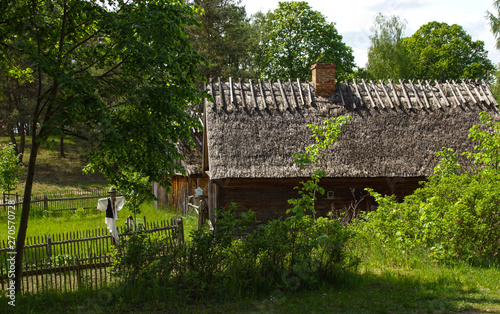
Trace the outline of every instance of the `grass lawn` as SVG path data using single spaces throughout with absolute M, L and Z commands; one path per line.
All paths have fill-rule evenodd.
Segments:
M 105 228 L 104 217 L 104 212 L 94 209 L 80 210 L 75 211 L 69 210 L 52 212 L 52 211 L 40 216 L 30 217 L 27 233 L 27 237 L 41 236 L 78 231 L 92 230 L 99 228 Z M 181 216 L 174 209 L 167 210 L 155 209 L 151 204 L 143 204 L 141 207 L 141 212 L 137 217 L 141 222 L 145 216 L 147 222 L 155 222 Z M 190 232 L 197 228 L 197 217 L 193 216 L 183 217 L 185 232 L 185 236 L 188 237 Z M 117 226 L 125 225 L 126 219 L 129 215 L 135 216 L 126 205 L 118 214 Z M 0 211 L 0 226 L 7 226 L 8 219 L 6 211 Z M 8 228 L 0 228 L 0 239 L 7 239 Z M 20 208 L 16 215 L 16 226 L 19 226 L 20 216 Z M 17 227 L 16 229 L 16 237 L 17 235 Z
M 500 269 L 494 268 L 484 269 L 465 266 L 449 267 L 428 265 L 417 269 L 406 269 L 389 267 L 373 268 L 363 268 L 356 274 L 348 275 L 344 283 L 314 291 L 281 291 L 277 289 L 270 295 L 251 299 L 219 302 L 204 300 L 195 301 L 183 300 L 181 296 L 173 297 L 169 291 L 163 291 L 158 288 L 144 291 L 137 289 L 126 290 L 122 287 L 106 288 L 101 291 L 82 291 L 77 293 L 49 294 L 18 298 L 15 312 L 24 313 L 43 309 L 43 312 L 86 312 L 109 313 L 133 312 L 144 313 L 156 312 L 193 313 L 458 313 L 500 313 Z M 0 311 L 15 309 L 7 306 L 7 299 L 0 299 Z

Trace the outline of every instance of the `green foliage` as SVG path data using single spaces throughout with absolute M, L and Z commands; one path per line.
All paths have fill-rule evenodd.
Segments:
M 496 39 L 496 48 L 500 50 L 500 2 L 499 0 L 495 0 L 493 3 L 494 9 L 495 7 L 496 12 L 491 12 L 487 11 L 487 13 L 486 17 L 489 22 L 491 29 L 491 30 L 494 35 Z
M 294 163 L 298 165 L 300 169 L 305 169 L 311 165 L 320 163 L 325 154 L 323 151 L 336 141 L 340 135 L 342 126 L 348 123 L 350 116 L 340 116 L 325 120 L 322 125 L 308 125 L 312 132 L 316 143 L 306 147 L 304 153 L 294 153 L 295 158 Z M 287 200 L 293 207 L 287 210 L 286 214 L 293 212 L 295 219 L 302 219 L 307 211 L 311 211 L 315 215 L 314 203 L 317 198 L 316 193 L 324 194 L 324 189 L 319 186 L 319 180 L 325 176 L 325 171 L 316 168 L 311 174 L 309 180 L 301 182 L 302 186 L 299 191 L 300 198 Z M 299 187 L 294 188 L 299 190 Z
M 436 153 L 436 157 L 442 157 L 434 169 L 434 175 L 439 177 L 443 177 L 453 175 L 457 175 L 458 171 L 462 169 L 462 166 L 458 163 L 458 159 L 453 149 L 443 147 L 442 151 Z
M 265 225 L 261 225 L 245 237 L 238 236 L 256 223 L 255 216 L 251 211 L 236 218 L 233 205 L 229 210 L 218 210 L 217 227 L 211 231 L 206 229 L 193 231 L 191 235 L 192 241 L 187 247 L 175 247 L 166 250 L 144 235 L 134 236 L 127 241 L 122 241 L 123 254 L 118 254 L 115 266 L 115 275 L 129 285 L 144 287 L 159 286 L 168 288 L 184 298 L 193 299 L 206 298 L 228 299 L 238 297 L 260 296 L 276 290 L 284 291 L 318 287 L 324 283 L 334 283 L 340 279 L 339 275 L 358 264 L 356 259 L 349 259 L 345 251 L 344 245 L 349 235 L 346 229 L 337 221 L 322 218 L 314 220 L 310 217 L 305 217 L 299 222 L 290 218 L 284 221 L 274 220 Z
M 431 22 L 422 26 L 411 36 L 404 39 L 403 43 L 409 54 L 410 61 L 415 71 L 411 78 L 435 80 L 442 81 L 456 79 L 486 79 L 489 72 L 495 68 L 487 56 L 487 52 L 484 48 L 484 42 L 478 40 L 474 42 L 472 39 L 461 26 L 454 24 L 451 26 L 445 23 Z
M 6 144 L 0 151 L 0 187 L 8 193 L 18 184 L 24 168 L 23 165 L 19 162 L 19 158 L 16 156 L 13 144 Z
M 486 168 L 491 168 L 496 170 L 500 170 L 500 123 L 494 122 L 492 117 L 485 112 L 480 112 L 480 120 L 484 127 L 477 125 L 473 126 L 470 131 L 469 136 L 472 140 L 479 143 L 473 147 L 477 151 L 473 153 L 466 153 L 467 157 L 474 159 L 474 164 L 481 164 Z M 483 128 L 487 126 L 487 129 Z
M 368 51 L 368 62 L 366 68 L 368 75 L 371 79 L 406 79 L 411 78 L 411 65 L 408 61 L 408 54 L 403 45 L 403 37 L 407 22 L 396 16 L 387 17 L 380 13 L 376 16 L 374 25 L 371 30 L 372 34 L 370 37 L 371 45 Z
M 187 29 L 193 46 L 209 63 L 209 65 L 201 65 L 202 71 L 206 79 L 212 78 L 225 77 L 249 78 L 252 77 L 251 65 L 252 61 L 251 54 L 252 48 L 257 46 L 257 37 L 246 15 L 245 7 L 240 5 L 242 0 L 195 0 L 193 3 L 203 10 L 203 13 L 195 16 L 201 27 L 191 26 Z
M 436 167 L 434 175 L 411 195 L 406 197 L 402 203 L 397 203 L 394 196 L 383 196 L 369 189 L 369 191 L 379 205 L 376 211 L 370 212 L 351 226 L 357 237 L 356 243 L 370 250 L 375 251 L 396 263 L 403 263 L 415 259 L 428 258 L 446 263 L 463 262 L 485 265 L 498 264 L 500 255 L 500 227 L 500 172 L 498 168 L 498 134 L 499 122 L 494 123 L 487 114 L 481 113 L 483 128 L 475 125 L 470 131 L 470 138 L 480 142 L 475 147 L 475 151 L 467 153 L 480 168 L 459 174 L 460 165 L 453 150 L 445 148 L 436 155 L 443 157 Z
M 339 80 L 345 79 L 346 75 L 354 71 L 354 57 L 351 48 L 344 43 L 333 23 L 329 23 L 320 12 L 312 10 L 308 3 L 303 2 L 280 2 L 278 8 L 260 17 L 256 24 L 261 25 L 261 50 L 257 56 L 256 62 L 260 67 L 261 77 L 274 80 L 288 78 L 292 79 L 299 78 L 303 80 L 311 78 L 311 66 L 316 63 L 325 63 L 332 62 L 336 64 L 336 75 Z

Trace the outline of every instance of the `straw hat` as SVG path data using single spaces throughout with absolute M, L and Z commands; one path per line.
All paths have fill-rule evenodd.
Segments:
M 108 193 L 116 193 L 117 191 L 114 187 L 110 187 L 110 190 L 109 188 Z

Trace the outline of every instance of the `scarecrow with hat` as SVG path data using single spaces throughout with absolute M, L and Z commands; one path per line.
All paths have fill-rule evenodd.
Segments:
M 97 209 L 101 211 L 105 211 L 106 213 L 105 218 L 105 222 L 107 227 L 114 239 L 115 245 L 119 245 L 119 238 L 116 225 L 117 216 L 117 212 L 121 210 L 124 204 L 124 197 L 116 197 L 117 192 L 115 188 L 111 187 L 108 192 L 111 196 L 108 198 L 99 199 L 98 202 Z

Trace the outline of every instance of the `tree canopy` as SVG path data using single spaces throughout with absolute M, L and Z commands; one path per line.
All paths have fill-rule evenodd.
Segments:
M 175 146 L 178 141 L 190 142 L 190 129 L 199 125 L 186 109 L 188 103 L 201 102 L 203 94 L 193 84 L 202 77 L 199 68 L 204 59 L 192 48 L 185 27 L 198 24 L 194 18 L 197 9 L 184 4 L 182 0 L 131 1 L 117 0 L 43 0 L 39 1 L 23 0 L 4 3 L 0 15 L 0 67 L 3 71 L 32 72 L 33 82 L 24 81 L 35 90 L 30 97 L 33 104 L 30 114 L 32 143 L 17 242 L 16 271 L 21 272 L 22 251 L 26 233 L 34 174 L 39 146 L 51 136 L 61 134 L 61 127 L 90 141 L 89 170 L 100 169 L 113 185 L 133 189 L 134 181 L 130 177 L 137 176 L 168 184 L 168 175 L 183 170 L 177 161 L 182 158 Z M 20 273 L 15 273 L 17 282 Z
M 231 77 L 247 78 L 252 76 L 252 58 L 251 49 L 256 46 L 256 41 L 257 36 L 255 36 L 245 10 L 245 6 L 240 6 L 241 0 L 194 0 L 194 4 L 203 9 L 203 14 L 195 16 L 197 20 L 201 25 L 201 27 L 193 26 L 189 27 L 188 31 L 192 45 L 210 64 L 206 66 L 202 66 L 203 73 L 206 78 Z
M 374 79 L 392 79 L 407 78 L 411 73 L 407 57 L 407 53 L 403 44 L 404 33 L 407 22 L 396 16 L 387 17 L 380 13 L 376 17 L 373 27 L 371 28 L 372 34 L 370 37 L 371 45 L 368 51 L 368 62 L 366 68 L 369 76 Z
M 353 72 L 354 64 L 354 57 L 351 48 L 344 43 L 333 23 L 329 23 L 321 13 L 312 9 L 307 2 L 280 2 L 278 8 L 267 13 L 258 23 L 262 25 L 261 32 L 261 50 L 256 61 L 260 68 L 260 77 L 271 79 L 299 78 L 304 80 L 311 77 L 311 67 L 314 63 L 331 62 L 336 64 L 337 77 L 341 80 L 349 73 Z
M 444 81 L 450 79 L 486 79 L 489 71 L 495 68 L 487 56 L 487 52 L 484 48 L 484 42 L 478 40 L 474 42 L 472 39 L 461 26 L 456 24 L 450 25 L 438 22 L 431 22 L 422 26 L 411 36 L 404 39 L 404 45 L 409 53 L 410 60 L 415 73 L 410 77 L 421 79 L 427 79 Z

